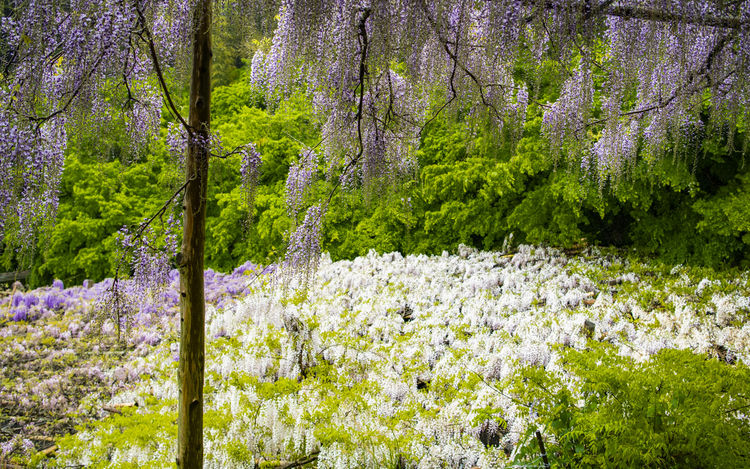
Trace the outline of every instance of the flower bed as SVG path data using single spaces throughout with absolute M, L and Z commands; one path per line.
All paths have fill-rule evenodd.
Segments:
M 591 249 L 576 257 L 552 249 L 522 246 L 512 255 L 476 251 L 460 245 L 457 255 L 427 256 L 369 255 L 350 261 L 330 262 L 325 256 L 307 285 L 282 273 L 260 277 L 237 275 L 237 301 L 208 306 L 204 434 L 206 467 L 249 467 L 277 462 L 314 461 L 319 468 L 358 467 L 505 467 L 528 445 L 527 436 L 545 417 L 528 410 L 539 404 L 518 390 L 519 378 L 536 377 L 530 370 L 561 377 L 556 385 L 574 390 L 581 384 L 565 364 L 566 350 L 583 351 L 605 346 L 634 367 L 651 361 L 663 349 L 684 349 L 721 364 L 718 373 L 745 367 L 750 357 L 750 285 L 747 273 L 734 277 L 713 272 L 642 264 Z M 176 445 L 176 323 L 170 319 L 161 323 L 160 341 L 127 356 L 127 377 L 145 370 L 135 381 L 124 380 L 125 387 L 105 404 L 138 404 L 79 428 L 77 434 L 60 439 L 55 465 L 171 467 Z M 557 437 L 544 433 L 553 447 Z

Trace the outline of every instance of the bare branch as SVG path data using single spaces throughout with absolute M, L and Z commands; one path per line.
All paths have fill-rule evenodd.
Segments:
M 138 2 L 135 2 L 140 24 L 146 37 L 146 41 L 153 63 L 155 72 L 161 87 L 164 94 L 164 98 L 174 116 L 179 120 L 191 137 L 193 135 L 193 129 L 185 120 L 175 106 L 168 88 L 165 82 L 161 68 L 155 48 L 155 45 L 150 31 L 148 28 L 145 17 Z
M 620 17 L 628 19 L 637 19 L 662 22 L 673 22 L 738 30 L 748 23 L 738 17 L 705 15 L 693 14 L 686 14 L 660 9 L 649 8 L 634 6 L 619 6 L 609 6 L 601 9 L 599 13 L 603 15 Z
M 297 460 L 285 463 L 280 466 L 280 469 L 291 469 L 309 464 L 317 460 L 319 452 L 315 452 L 310 455 Z
M 45 122 L 52 119 L 57 116 L 66 112 L 69 108 L 84 86 L 96 71 L 99 65 L 106 55 L 106 49 L 101 52 L 101 53 L 84 78 L 73 91 L 69 98 L 62 107 L 51 113 L 45 116 L 22 116 L 30 121 L 36 123 L 36 129 L 39 130 L 39 127 Z
M 367 74 L 367 68 L 366 64 L 368 44 L 368 38 L 366 26 L 366 22 L 372 11 L 368 8 L 364 8 L 359 24 L 359 32 L 358 41 L 360 42 L 361 52 L 359 68 L 359 82 L 358 87 L 360 92 L 356 117 L 357 123 L 357 131 L 359 143 L 359 152 L 355 159 L 358 160 L 364 152 L 364 147 L 362 133 L 363 104 L 364 94 L 364 85 Z
M 613 16 L 628 19 L 635 19 L 662 22 L 678 23 L 738 30 L 747 25 L 748 21 L 738 16 L 725 16 L 707 15 L 696 12 L 687 13 L 659 8 L 655 8 L 632 5 L 612 5 L 613 0 L 605 0 L 596 6 L 584 12 L 583 19 L 586 20 L 596 16 Z M 522 0 L 522 4 L 530 7 L 541 6 L 540 10 L 551 10 L 559 8 L 559 4 L 546 0 L 542 1 L 534 0 Z M 571 3 L 570 8 L 578 7 L 585 11 L 587 2 Z M 530 22 L 534 20 L 533 14 L 525 18 L 526 22 Z
M 126 249 L 122 254 L 115 268 L 115 272 L 111 286 L 106 290 L 113 293 L 111 301 L 116 315 L 118 335 L 118 342 L 120 338 L 121 308 L 120 304 L 121 300 L 119 293 L 119 285 L 120 269 L 124 263 L 128 252 Z M 139 225 L 134 234 L 133 240 L 140 240 L 145 243 L 143 240 L 143 235 L 145 231 L 156 219 L 164 214 L 171 203 L 184 191 L 187 186 L 195 177 L 186 180 L 159 209 L 147 220 Z M 148 246 L 153 250 L 153 246 Z
M 458 41 L 456 39 L 456 47 L 452 51 L 448 41 L 440 29 L 435 19 L 431 15 L 427 6 L 423 0 L 419 0 L 420 5 L 429 23 L 449 57 L 454 62 L 454 73 L 456 67 L 460 68 L 475 84 L 480 94 L 480 98 L 483 105 L 492 110 L 498 120 L 503 118 L 495 106 L 489 102 L 484 91 L 484 87 L 478 77 L 466 66 L 459 61 L 457 50 Z M 450 81 L 453 89 L 453 80 Z M 455 94 L 455 88 L 451 91 Z M 444 105 L 440 110 L 444 109 Z
M 685 86 L 678 87 L 670 96 L 656 103 L 637 109 L 625 112 L 619 113 L 618 118 L 635 115 L 642 115 L 655 110 L 664 108 L 671 104 L 675 99 L 683 93 L 689 94 L 698 92 L 702 88 L 702 84 L 705 78 L 707 87 L 711 85 L 711 79 L 709 73 L 716 57 L 737 32 L 733 31 L 721 37 L 714 46 L 707 56 L 704 66 L 689 75 Z M 580 131 L 586 128 L 606 122 L 609 118 L 603 118 L 585 123 L 575 131 Z M 734 74 L 734 69 L 722 77 L 720 82 L 722 82 Z M 708 98 L 704 98 L 699 102 L 702 104 L 706 102 Z

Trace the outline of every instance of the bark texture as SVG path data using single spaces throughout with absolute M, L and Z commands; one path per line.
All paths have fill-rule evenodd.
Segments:
M 194 14 L 193 59 L 190 94 L 189 122 L 193 135 L 190 139 L 186 161 L 186 173 L 187 183 L 184 201 L 183 238 L 180 260 L 181 326 L 179 372 L 178 447 L 177 467 L 188 469 L 200 469 L 203 465 L 203 392 L 205 352 L 204 246 L 205 242 L 206 192 L 208 176 L 211 82 L 211 0 L 199 0 Z

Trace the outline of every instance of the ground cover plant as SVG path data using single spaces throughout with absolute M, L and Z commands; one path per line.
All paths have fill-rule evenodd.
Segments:
M 153 369 L 145 359 L 163 341 L 175 341 L 179 322 L 176 272 L 169 273 L 168 288 L 145 301 L 130 321 L 118 331 L 115 318 L 107 313 L 103 301 L 113 279 L 66 288 L 59 279 L 51 286 L 28 291 L 15 288 L 0 301 L 0 425 L 1 461 L 28 461 L 28 457 L 38 451 L 52 446 L 56 436 L 75 431 L 75 426 L 117 411 L 105 405 L 116 393 L 149 375 Z M 221 307 L 248 293 L 246 272 L 259 273 L 263 270 L 247 262 L 229 274 L 206 271 L 207 302 Z M 123 289 L 127 294 L 138 291 L 132 281 L 123 281 Z
M 306 460 L 316 467 L 543 467 L 536 431 L 543 435 L 548 460 L 555 467 L 678 467 L 685 464 L 720 467 L 747 465 L 750 454 L 747 450 L 750 341 L 750 280 L 749 275 L 642 262 L 588 247 L 578 254 L 525 245 L 512 252 L 482 252 L 461 245 L 455 253 L 436 256 L 371 253 L 350 261 L 331 262 L 325 255 L 310 282 L 240 268 L 230 277 L 208 273 L 206 408 L 206 467 L 277 467 Z M 159 313 L 132 330 L 160 331 L 152 344 L 135 332 L 129 354 L 101 371 L 110 387 L 85 402 L 95 412 L 80 416 L 76 433 L 56 440 L 60 449 L 54 459 L 35 456 L 39 466 L 134 467 L 170 467 L 173 463 L 177 393 L 177 333 L 174 313 Z M 5 320 L 2 336 L 22 337 L 22 329 L 41 328 L 46 318 L 29 315 L 22 321 Z M 17 441 L 10 457 L 23 455 L 23 441 Z M 100 411 L 106 405 L 120 413 Z M 221 302 L 224 293 L 235 299 Z

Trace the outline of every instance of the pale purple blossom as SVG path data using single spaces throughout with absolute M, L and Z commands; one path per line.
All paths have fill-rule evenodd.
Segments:
M 245 201 L 246 207 L 250 215 L 252 213 L 256 190 L 258 183 L 262 161 L 260 154 L 257 150 L 255 144 L 251 143 L 244 146 L 241 150 L 241 160 L 240 173 L 242 189 L 245 196 Z
M 313 182 L 316 169 L 318 155 L 312 150 L 305 150 L 300 153 L 297 161 L 290 166 L 286 183 L 286 197 L 287 209 L 291 218 L 296 219 L 297 215 L 301 209 L 308 189 Z
M 311 207 L 307 210 L 303 221 L 290 235 L 285 262 L 285 266 L 295 272 L 306 274 L 310 273 L 316 266 L 321 253 L 321 231 L 326 210 L 325 206 L 318 204 Z

